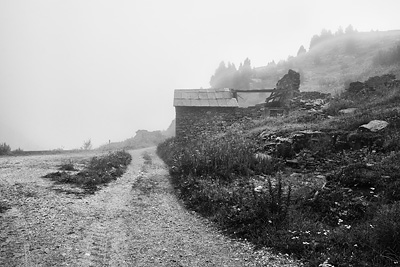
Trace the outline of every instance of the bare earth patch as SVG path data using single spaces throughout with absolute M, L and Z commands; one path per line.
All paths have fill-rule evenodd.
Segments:
M 0 204 L 9 208 L 0 213 L 0 262 L 2 266 L 299 266 L 300 264 L 283 255 L 277 255 L 266 249 L 255 251 L 249 243 L 242 241 L 234 241 L 222 235 L 205 220 L 183 208 L 173 194 L 164 165 L 155 154 L 154 149 L 131 150 L 132 161 L 124 175 L 101 189 L 93 195 L 66 194 L 72 190 L 78 190 L 69 185 L 55 185 L 51 180 L 40 178 L 45 174 L 58 168 L 63 161 L 87 159 L 91 154 L 48 155 L 0 158 Z

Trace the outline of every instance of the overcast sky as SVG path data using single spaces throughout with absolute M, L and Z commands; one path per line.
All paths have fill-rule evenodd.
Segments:
M 0 0 L 0 143 L 5 142 L 15 149 L 19 147 L 25 150 L 64 149 L 78 148 L 90 137 L 95 147 L 110 141 L 121 141 L 133 136 L 138 129 L 157 130 L 166 129 L 174 118 L 173 89 L 208 87 L 210 78 L 221 61 L 232 62 L 238 66 L 246 57 L 250 58 L 253 67 L 262 66 L 273 60 L 278 61 L 296 53 L 302 44 L 308 49 L 310 39 L 324 28 L 336 31 L 339 26 L 345 27 L 350 24 L 360 31 L 400 29 L 400 20 L 398 16 L 400 1 L 393 0 L 367 1 L 292 1 L 176 0 L 125 0 Z

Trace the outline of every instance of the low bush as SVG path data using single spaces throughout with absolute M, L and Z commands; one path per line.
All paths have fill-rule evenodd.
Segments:
M 372 227 L 374 228 L 373 234 L 374 240 L 373 238 L 374 247 L 378 249 L 378 247 L 382 255 L 393 261 L 400 262 L 400 202 L 396 202 L 390 205 L 385 205 L 381 207 L 373 221 Z
M 382 65 L 380 66 L 384 66 L 400 64 L 400 42 L 389 49 L 387 50 L 382 50 L 377 53 L 373 58 L 373 63 L 377 66 Z
M 0 145 L 0 155 L 6 155 L 10 153 L 11 151 L 11 147 L 5 143 L 1 144 Z
M 142 156 L 144 160 L 144 164 L 149 165 L 153 164 L 152 163 L 152 158 L 150 154 L 146 151 L 147 152 L 144 152 Z
M 59 170 L 68 171 L 76 171 L 76 170 L 72 161 L 69 161 L 69 162 L 61 164 L 59 168 Z
M 87 192 L 92 192 L 97 190 L 97 185 L 104 184 L 116 179 L 124 173 L 132 158 L 130 154 L 124 151 L 116 151 L 103 156 L 97 157 L 92 157 L 83 170 L 75 174 L 70 174 L 65 171 L 65 167 L 70 170 L 70 164 L 63 165 L 63 171 L 61 172 L 50 173 L 44 176 L 44 178 L 50 178 L 56 182 L 77 184 L 87 190 Z

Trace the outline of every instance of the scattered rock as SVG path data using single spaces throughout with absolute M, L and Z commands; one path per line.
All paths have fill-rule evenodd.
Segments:
M 372 121 L 371 121 L 367 124 L 362 125 L 359 127 L 361 131 L 362 130 L 367 130 L 371 132 L 377 132 L 382 130 L 386 128 L 389 124 L 388 122 L 380 120 L 374 120 Z
M 302 92 L 292 99 L 291 100 L 291 108 L 293 109 L 310 110 L 318 111 L 323 110 L 324 107 L 329 103 L 331 96 L 331 94 L 327 94 L 319 92 L 313 92 Z
M 307 130 L 303 131 L 295 132 L 291 137 L 293 141 L 291 142 L 293 143 L 292 147 L 295 152 L 298 152 L 303 149 L 306 148 L 324 147 L 329 146 L 332 142 L 331 136 L 323 132 L 319 131 L 314 131 Z
M 357 108 L 346 108 L 348 109 L 343 109 L 338 111 L 339 114 L 349 114 L 353 113 L 359 109 Z

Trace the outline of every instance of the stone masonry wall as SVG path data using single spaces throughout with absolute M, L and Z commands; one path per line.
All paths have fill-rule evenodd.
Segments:
M 188 141 L 202 136 L 203 135 L 207 135 L 225 131 L 227 127 L 240 120 L 246 117 L 251 118 L 260 118 L 264 116 L 264 107 L 262 105 L 258 106 L 245 108 L 225 107 L 176 107 L 176 137 L 179 139 Z

